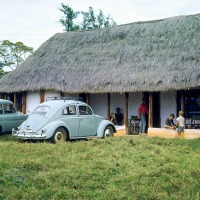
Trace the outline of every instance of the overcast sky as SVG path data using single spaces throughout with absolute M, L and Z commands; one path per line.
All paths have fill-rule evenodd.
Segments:
M 101 8 L 106 15 L 110 14 L 113 19 L 119 24 L 124 24 L 137 21 L 146 21 L 155 19 L 159 19 L 181 15 L 187 15 L 200 13 L 200 0 L 0 0 L 0 41 L 5 40 L 9 40 L 13 42 L 21 41 L 26 45 L 36 49 L 44 42 L 56 33 L 63 31 L 63 27 L 58 21 L 62 16 L 62 12 L 57 9 L 61 7 L 61 3 L 68 4 L 76 11 L 87 11 L 89 6 L 93 7 L 95 11 Z

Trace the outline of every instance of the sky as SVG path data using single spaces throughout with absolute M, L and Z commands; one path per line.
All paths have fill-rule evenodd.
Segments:
M 119 24 L 123 24 L 140 21 L 146 21 L 165 18 L 182 15 L 188 15 L 200 13 L 200 0 L 0 0 L 0 6 L 1 10 L 0 15 L 0 41 L 5 40 L 9 40 L 12 42 L 23 42 L 27 46 L 32 47 L 36 49 L 53 35 L 59 32 L 63 32 L 63 26 L 59 22 L 59 20 L 63 15 L 59 8 L 61 8 L 61 3 L 70 5 L 75 11 L 87 11 L 90 5 L 97 13 L 100 8 L 102 9 L 105 15 L 110 14 L 113 19 Z

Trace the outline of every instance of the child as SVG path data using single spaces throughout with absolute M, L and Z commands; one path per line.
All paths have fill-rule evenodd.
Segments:
M 182 133 L 184 132 L 185 122 L 185 118 L 184 120 L 183 113 L 184 115 L 183 111 L 179 111 L 179 117 L 175 120 L 177 120 L 177 125 L 176 123 L 178 134 L 181 135 L 181 140 L 183 137 Z

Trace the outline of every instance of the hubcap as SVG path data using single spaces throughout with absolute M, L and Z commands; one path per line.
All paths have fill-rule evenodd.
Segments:
M 57 132 L 56 135 L 56 141 L 58 141 L 58 142 L 63 140 L 63 133 L 61 132 Z
M 111 135 L 111 130 L 110 129 L 106 129 L 105 132 L 105 136 L 108 137 Z

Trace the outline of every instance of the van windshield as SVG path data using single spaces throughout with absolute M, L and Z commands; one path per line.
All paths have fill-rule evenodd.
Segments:
M 38 107 L 34 109 L 32 113 L 37 114 L 46 114 L 50 109 L 50 107 L 48 106 L 38 106 Z

